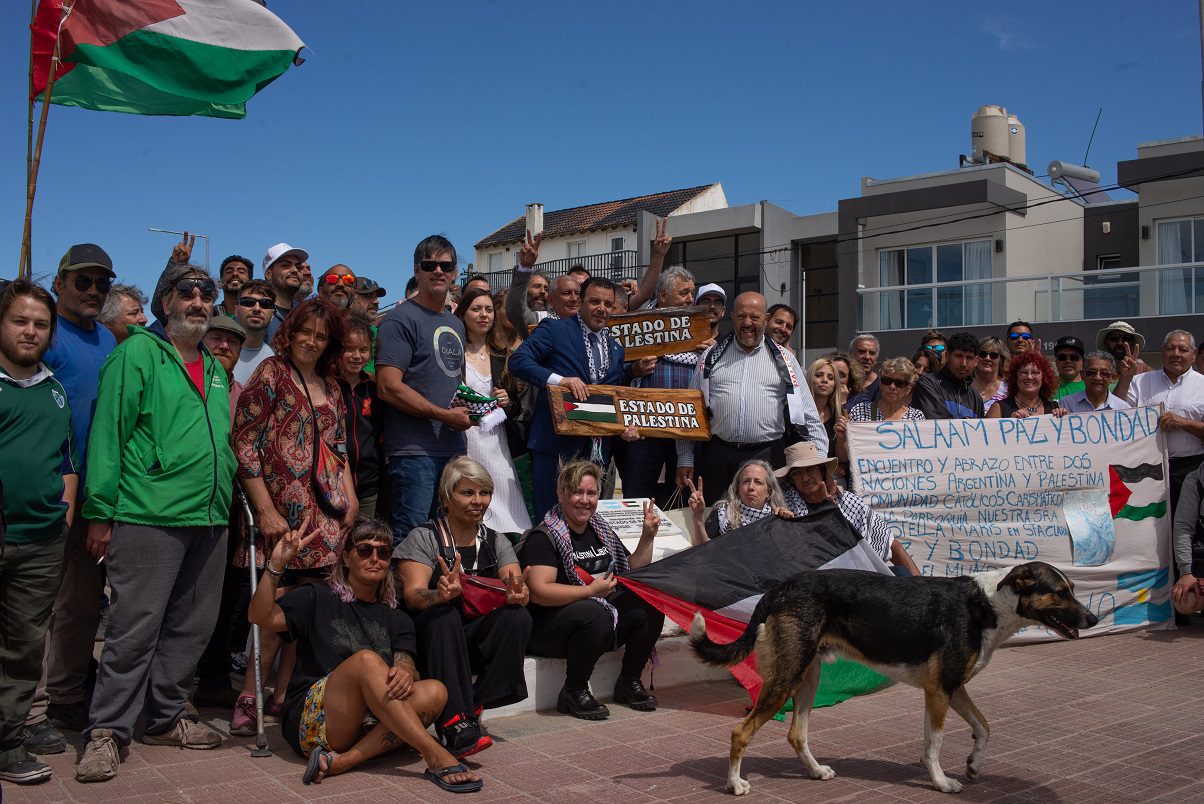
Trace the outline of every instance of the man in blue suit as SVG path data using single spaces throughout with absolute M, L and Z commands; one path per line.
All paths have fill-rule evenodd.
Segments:
M 606 327 L 615 305 L 616 286 L 610 280 L 593 276 L 582 285 L 580 310 L 575 317 L 543 320 L 510 358 L 510 369 L 514 375 L 539 389 L 529 433 L 528 446 L 532 454 L 532 463 L 535 521 L 541 521 L 545 513 L 557 502 L 555 487 L 560 460 L 581 457 L 589 458 L 605 467 L 610 459 L 610 439 L 562 436 L 556 433 L 548 401 L 547 385 L 561 385 L 578 401 L 587 400 L 586 384 L 617 385 L 652 370 L 647 360 L 624 367 L 624 347 L 610 336 Z

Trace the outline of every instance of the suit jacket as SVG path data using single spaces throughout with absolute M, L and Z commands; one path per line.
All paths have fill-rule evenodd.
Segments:
M 589 438 L 561 436 L 555 432 L 548 401 L 547 382 L 552 373 L 566 377 L 579 377 L 589 385 L 588 364 L 579 316 L 566 319 L 544 319 L 510 358 L 511 373 L 538 390 L 527 445 L 532 451 L 569 456 L 589 452 Z M 607 337 L 610 361 L 607 373 L 598 384 L 621 385 L 625 374 L 624 347 L 611 337 Z M 604 458 L 609 458 L 609 438 L 604 444 Z

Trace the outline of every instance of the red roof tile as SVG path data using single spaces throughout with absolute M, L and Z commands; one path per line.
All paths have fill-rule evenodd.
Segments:
M 715 185 L 710 184 L 694 187 L 548 212 L 544 214 L 544 237 L 554 237 L 577 233 L 634 226 L 641 210 L 662 217 L 667 215 Z M 516 218 L 509 223 L 476 243 L 475 248 L 480 249 L 522 242 L 525 236 L 525 216 Z

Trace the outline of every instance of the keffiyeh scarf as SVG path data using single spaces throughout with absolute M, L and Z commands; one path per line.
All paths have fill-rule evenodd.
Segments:
M 764 506 L 758 509 L 746 505 L 740 501 L 736 501 L 737 505 L 736 517 L 734 522 L 729 517 L 730 504 L 723 504 L 717 507 L 717 514 L 720 533 L 726 533 L 730 530 L 751 524 L 773 513 L 773 507 L 768 500 Z
M 541 524 L 551 536 L 551 540 L 558 553 L 570 584 L 583 586 L 587 585 L 577 571 L 577 565 L 573 555 L 572 543 L 568 526 L 563 517 L 561 507 L 558 503 L 547 512 Z M 595 513 L 588 522 L 613 558 L 612 570 L 613 574 L 626 574 L 630 568 L 626 552 L 614 529 Z M 617 628 L 618 612 L 605 598 L 591 597 L 590 599 L 603 606 L 611 615 L 613 625 Z

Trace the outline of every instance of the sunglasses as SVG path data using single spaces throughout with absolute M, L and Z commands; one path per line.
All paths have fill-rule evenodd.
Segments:
M 110 279 L 106 277 L 95 278 L 83 275 L 78 275 L 73 278 L 72 283 L 75 289 L 80 292 L 86 292 L 95 285 L 97 291 L 102 294 L 106 294 L 110 291 L 112 283 Z
M 375 555 L 378 560 L 386 561 L 391 558 L 393 549 L 391 545 L 376 545 L 369 543 L 360 543 L 355 545 L 354 550 L 357 556 L 361 559 L 366 560 Z
M 896 388 L 902 389 L 910 386 L 910 381 L 902 378 L 895 378 L 881 377 L 880 382 L 882 386 L 892 386 Z
M 978 357 L 981 359 L 997 359 L 1001 356 L 998 352 L 985 351 L 978 352 Z
M 1112 376 L 1112 372 L 1110 370 L 1098 369 L 1086 369 L 1082 372 L 1082 376 L 1090 378 L 1091 377 L 1095 377 L 1108 378 Z
M 238 306 L 245 308 L 252 308 L 257 306 L 265 310 L 270 309 L 274 306 L 274 300 L 261 298 L 243 297 L 238 300 Z
M 215 299 L 217 294 L 215 284 L 211 279 L 205 278 L 185 278 L 177 282 L 175 286 L 175 290 L 179 296 L 186 298 L 191 296 L 194 290 L 199 289 L 201 294 L 202 300 L 211 301 Z
M 1055 356 L 1057 361 L 1064 362 L 1078 362 L 1084 358 L 1076 353 L 1060 353 Z
M 454 273 L 456 268 L 454 261 L 428 260 L 421 260 L 418 267 L 423 271 L 429 273 L 438 270 L 446 274 Z
M 928 349 L 938 353 L 943 353 L 946 349 L 946 345 L 934 343 L 922 347 Z
M 1008 334 L 1009 340 L 1016 340 L 1020 339 L 1025 340 L 1030 340 L 1034 337 L 1032 333 L 1024 332 L 1013 332 Z
M 1107 335 L 1105 339 L 1106 341 L 1117 342 L 1121 342 L 1131 344 L 1136 344 L 1136 337 L 1132 335 L 1124 334 L 1116 332 L 1112 332 Z
M 357 278 L 351 274 L 338 275 L 334 274 L 327 274 L 322 277 L 322 282 L 327 285 L 335 285 L 339 284 L 346 285 L 353 285 Z

